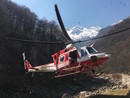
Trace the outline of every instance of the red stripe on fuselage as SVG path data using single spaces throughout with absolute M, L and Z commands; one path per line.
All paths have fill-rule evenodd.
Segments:
M 80 70 L 81 68 L 84 68 L 84 69 L 91 68 L 93 66 L 94 67 L 94 66 L 98 66 L 105 62 L 110 57 L 98 58 L 98 61 L 97 62 L 93 62 L 91 59 L 78 63 L 75 64 L 75 68 L 73 68 L 73 71 L 77 71 Z M 72 71 L 72 70 L 63 70 L 66 69 L 66 68 L 69 69 L 70 68 L 71 69 L 71 65 L 70 64 L 65 67 L 62 67 L 62 68 L 58 69 L 59 72 L 69 72 Z M 79 67 L 77 67 L 79 64 L 82 66 L 79 68 Z M 74 67 L 73 65 L 72 67 Z M 77 68 L 76 67 L 77 67 Z

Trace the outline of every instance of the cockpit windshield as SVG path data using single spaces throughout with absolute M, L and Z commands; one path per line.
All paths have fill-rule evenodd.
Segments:
M 94 49 L 95 48 L 90 47 L 86 47 L 86 48 L 90 54 L 98 53 L 99 52 Z

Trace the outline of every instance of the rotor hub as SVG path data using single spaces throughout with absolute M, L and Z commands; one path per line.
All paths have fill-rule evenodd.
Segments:
M 73 44 L 69 44 L 66 46 L 66 50 L 67 48 L 68 50 L 73 48 L 75 46 Z

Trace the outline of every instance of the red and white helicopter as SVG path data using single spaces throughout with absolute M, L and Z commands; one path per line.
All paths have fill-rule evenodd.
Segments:
M 66 48 L 52 55 L 53 57 L 54 62 L 49 64 L 41 65 L 34 67 L 32 67 L 30 63 L 25 59 L 25 55 L 23 52 L 23 57 L 25 68 L 26 69 L 27 67 L 28 72 L 33 72 L 31 73 L 38 72 L 56 72 L 58 75 L 54 77 L 58 78 L 56 77 L 61 77 L 69 75 L 76 74 L 82 72 L 83 72 L 87 69 L 89 69 L 95 74 L 93 75 L 97 75 L 94 73 L 94 67 L 99 67 L 99 65 L 103 63 L 108 59 L 110 55 L 109 55 L 105 53 L 97 53 L 99 52 L 92 47 L 93 46 L 85 47 L 87 46 L 82 47 L 79 49 L 75 47 L 71 44 L 69 45 L 67 45 Z
M 58 75 L 54 77 L 56 78 L 65 76 L 79 73 L 83 72 L 87 69 L 90 69 L 95 75 L 94 67 L 98 67 L 108 59 L 111 56 L 105 53 L 99 53 L 97 50 L 93 48 L 93 45 L 90 46 L 78 47 L 75 46 L 75 43 L 81 42 L 83 41 L 78 41 L 76 42 L 72 41 L 70 37 L 69 36 L 66 31 L 60 15 L 57 5 L 55 5 L 55 9 L 57 17 L 63 32 L 65 36 L 68 40 L 67 44 L 68 43 L 69 43 L 66 47 L 66 48 L 52 55 L 53 59 L 54 62 L 49 64 L 41 65 L 34 67 L 33 68 L 27 59 L 26 61 L 25 54 L 26 53 L 23 53 L 23 57 L 25 69 L 27 68 L 28 72 L 33 72 L 31 73 L 40 72 L 56 72 L 57 74 Z
M 39 72 L 52 72 L 58 74 L 54 77 L 57 78 L 70 75 L 75 74 L 81 73 L 87 70 L 91 70 L 94 74 L 96 77 L 97 75 L 96 73 L 95 75 L 95 70 L 94 70 L 96 67 L 99 68 L 99 66 L 107 60 L 109 59 L 110 55 L 105 53 L 99 53 L 95 48 L 94 50 L 93 45 L 88 46 L 78 47 L 74 44 L 78 43 L 93 40 L 113 35 L 127 30 L 130 29 L 130 28 L 126 28 L 126 29 L 115 32 L 114 33 L 101 36 L 86 40 L 80 41 L 73 41 L 68 35 L 61 18 L 57 5 L 55 5 L 55 9 L 57 17 L 58 20 L 62 30 L 64 34 L 68 41 L 64 44 L 68 44 L 64 49 L 52 55 L 53 59 L 54 62 L 48 64 L 36 66 L 34 68 L 25 57 L 25 53 L 23 53 L 23 57 L 25 69 L 27 69 L 27 71 L 32 73 Z M 28 40 L 19 39 L 11 38 L 6 38 L 8 39 L 16 41 L 30 42 L 34 42 L 36 41 Z M 52 42 L 40 41 L 35 42 L 38 43 L 53 44 L 62 44 L 62 42 Z M 98 75 L 102 74 L 102 72 L 101 71 Z

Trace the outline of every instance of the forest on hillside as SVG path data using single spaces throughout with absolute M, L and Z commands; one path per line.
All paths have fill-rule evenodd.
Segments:
M 6 68 L 10 69 L 11 71 L 14 67 L 14 71 L 20 66 L 22 66 L 22 62 L 21 57 L 22 52 L 25 52 L 28 58 L 31 62 L 33 65 L 44 64 L 52 61 L 52 59 L 50 59 L 52 56 L 52 54 L 58 51 L 63 48 L 64 48 L 64 45 L 57 45 L 59 44 L 51 45 L 39 43 L 33 43 L 21 42 L 8 40 L 5 38 L 14 38 L 30 40 L 39 41 L 61 41 L 61 40 L 65 41 L 65 39 L 61 31 L 55 21 L 49 21 L 45 19 L 38 19 L 38 17 L 32 12 L 27 7 L 18 5 L 14 3 L 9 0 L 0 0 L 0 69 L 3 69 L 2 67 L 6 67 L 4 69 L 7 70 Z
M 16 4 L 9 0 L 0 0 L 0 84 L 1 88 L 0 88 L 2 91 L 5 90 L 9 89 L 9 90 L 16 87 L 17 89 L 17 84 L 22 86 L 23 83 L 24 85 L 24 82 L 20 82 L 24 80 L 20 78 L 25 74 L 24 69 L 22 57 L 22 53 L 25 52 L 26 54 L 27 59 L 31 62 L 32 65 L 36 65 L 45 64 L 51 62 L 52 62 L 52 54 L 64 48 L 64 45 L 60 45 L 56 44 L 52 45 L 48 44 L 36 43 L 30 43 L 7 40 L 7 36 L 9 38 L 14 38 L 30 40 L 39 41 L 65 41 L 65 38 L 62 33 L 55 21 L 49 21 L 45 19 L 38 19 L 37 15 L 34 13 L 30 11 L 30 9 L 24 6 L 19 6 L 21 5 Z M 19 83 L 16 82 L 19 81 Z

